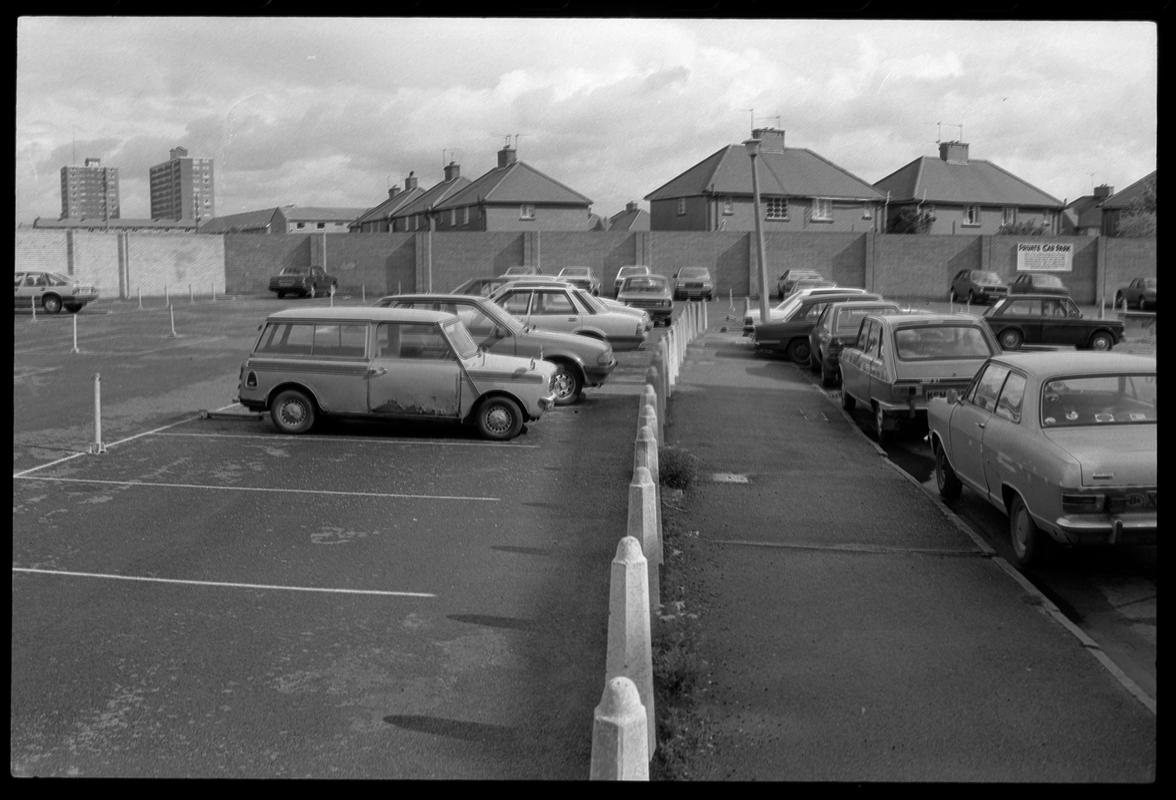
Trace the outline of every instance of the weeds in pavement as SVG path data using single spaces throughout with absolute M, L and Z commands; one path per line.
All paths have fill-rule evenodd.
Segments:
M 699 459 L 687 451 L 672 447 L 661 447 L 658 454 L 658 465 L 659 477 L 661 485 L 673 489 L 686 491 L 697 477 L 699 470 Z

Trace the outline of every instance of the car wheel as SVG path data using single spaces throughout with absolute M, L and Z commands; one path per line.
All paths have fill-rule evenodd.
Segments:
M 61 300 L 57 295 L 47 294 L 42 297 L 42 307 L 45 312 L 51 314 L 56 314 L 61 310 L 62 306 Z
M 1117 307 L 1122 307 L 1124 299 L 1121 292 L 1116 294 L 1114 304 Z
M 65 309 L 70 313 L 76 314 L 81 310 L 82 306 L 81 304 L 72 303 L 64 305 Z
M 305 393 L 299 390 L 289 389 L 281 392 L 275 397 L 270 408 L 271 421 L 283 433 L 295 435 L 307 432 L 314 426 L 316 419 L 316 411 L 313 403 Z
M 1010 538 L 1013 554 L 1013 560 L 1016 566 L 1021 569 L 1026 569 L 1039 561 L 1043 544 L 1043 536 L 1030 515 L 1020 495 L 1014 497 L 1009 516 L 1010 530 Z
M 969 290 L 967 297 L 967 301 L 970 306 L 977 303 L 975 292 L 973 290 Z
M 496 396 L 482 401 L 477 410 L 475 422 L 480 434 L 485 438 L 493 440 L 508 440 L 518 435 L 523 426 L 522 411 L 514 401 L 506 397 Z
M 835 370 L 830 368 L 822 361 L 820 365 L 822 387 L 835 387 L 838 383 L 838 376 Z
M 560 361 L 555 361 L 556 371 L 551 382 L 556 394 L 556 405 L 563 406 L 575 404 L 581 399 L 583 384 L 577 369 L 566 362 Z
M 935 475 L 938 491 L 942 498 L 949 501 L 957 499 L 961 495 L 962 484 L 951 466 L 941 445 L 937 444 L 935 448 Z
M 1018 330 L 1010 328 L 1002 331 L 998 337 L 999 342 L 1003 349 L 1008 350 L 1014 350 L 1019 349 L 1023 341 L 1022 335 Z
M 1090 349 L 1094 350 L 1103 351 L 1112 349 L 1114 342 L 1112 335 L 1105 331 L 1097 331 L 1091 337 L 1089 344 Z
M 841 396 L 841 407 L 846 411 L 852 413 L 856 407 L 856 400 L 849 392 L 845 390 L 843 385 Z
M 821 370 L 821 360 L 818 351 L 813 350 L 810 345 L 810 351 L 808 361 L 808 366 L 811 373 L 818 374 Z
M 284 299 L 287 292 L 283 291 L 277 291 L 276 294 L 278 299 Z
M 875 404 L 873 411 L 873 430 L 876 441 L 880 444 L 884 444 L 888 442 L 891 437 L 891 433 L 887 428 L 888 416 L 884 410 L 880 405 Z
M 789 358 L 796 364 L 807 364 L 810 355 L 811 349 L 807 340 L 799 339 L 790 343 L 788 349 Z
M 1140 312 L 1145 310 L 1145 299 L 1141 295 L 1137 302 L 1137 308 Z

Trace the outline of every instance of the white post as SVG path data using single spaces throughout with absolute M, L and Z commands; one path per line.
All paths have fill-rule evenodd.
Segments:
M 361 302 L 366 305 L 366 284 L 361 284 Z
M 194 292 L 193 285 L 189 282 L 189 292 L 190 304 L 194 304 Z
M 640 700 L 638 689 L 632 680 L 620 676 L 607 681 L 601 700 L 594 712 L 594 716 L 589 779 L 594 781 L 613 780 L 649 781 L 649 760 L 647 714 Z
M 32 315 L 32 321 L 35 322 L 36 320 L 36 297 L 30 298 Z
M 100 394 L 100 374 L 95 372 L 94 379 L 94 422 L 95 438 L 88 451 L 91 454 L 101 454 L 106 452 L 105 446 L 102 440 L 101 423 L 101 413 L 100 409 L 101 405 Z
M 77 316 L 76 314 L 72 316 L 73 328 L 73 342 L 72 353 L 79 353 L 77 342 Z
M 175 329 L 174 318 L 174 307 L 170 304 L 168 305 L 171 328 L 170 336 L 173 338 L 177 338 L 177 334 Z
M 141 287 L 137 289 L 138 299 L 138 307 L 141 311 L 143 307 L 142 300 L 142 292 Z
M 170 298 L 168 285 L 165 282 L 164 286 L 165 294 L 165 305 L 170 306 Z
M 651 622 L 660 611 L 660 566 L 663 562 L 663 552 L 658 520 L 658 499 L 656 487 L 650 470 L 643 466 L 634 469 L 634 475 L 629 487 L 627 534 L 641 542 L 643 554 L 647 563 L 647 579 Z
M 648 577 L 648 566 L 639 541 L 630 535 L 620 539 L 611 569 L 609 613 L 607 632 L 606 681 L 618 677 L 626 677 L 633 681 L 646 711 L 648 752 L 652 754 L 656 749 Z

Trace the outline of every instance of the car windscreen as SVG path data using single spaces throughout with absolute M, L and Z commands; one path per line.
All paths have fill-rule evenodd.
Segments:
M 974 274 L 974 279 L 976 283 L 985 285 L 1000 284 L 1001 280 L 998 274 L 994 272 L 978 272 Z
M 478 348 L 466 327 L 458 320 L 450 320 L 442 323 L 442 328 L 457 354 L 463 359 L 469 358 L 477 353 Z
M 1156 373 L 1126 373 L 1106 375 L 1057 378 L 1046 382 L 1042 386 L 1041 421 L 1042 427 L 1065 427 L 1157 423 Z
M 687 267 L 679 271 L 679 278 L 705 279 L 710 277 L 707 269 L 703 268 L 696 268 Z
M 661 294 L 667 292 L 667 281 L 659 276 L 638 276 L 626 279 L 622 287 L 622 292 L 627 293 L 654 293 Z
M 979 326 L 960 324 L 942 325 L 924 325 L 900 327 L 894 331 L 894 340 L 897 357 L 903 361 L 920 361 L 966 359 L 984 359 L 992 355 L 992 349 Z

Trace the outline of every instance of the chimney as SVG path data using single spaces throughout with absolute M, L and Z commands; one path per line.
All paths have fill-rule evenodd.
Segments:
M 635 201 L 631 201 L 626 204 L 625 210 L 628 212 L 636 212 L 638 209 L 637 203 Z
M 501 168 L 511 165 L 517 162 L 517 154 L 516 150 L 508 145 L 498 152 L 498 167 Z
M 783 153 L 785 149 L 785 131 L 780 129 L 772 128 L 761 128 L 752 130 L 752 138 L 761 140 L 760 151 L 762 153 L 770 152 L 775 153 Z
M 170 159 L 173 160 L 187 157 L 188 153 L 187 149 L 181 146 L 170 149 Z
M 405 190 L 408 191 L 417 188 L 417 179 L 415 176 L 414 171 L 410 171 L 409 176 L 405 180 Z
M 87 167 L 99 167 L 101 162 L 99 158 L 86 158 L 83 164 Z
M 956 141 L 939 142 L 940 158 L 948 164 L 967 165 L 969 144 Z
M 391 186 L 388 191 L 388 195 L 389 199 L 394 198 L 402 189 L 398 186 Z
M 444 181 L 447 182 L 455 179 L 459 177 L 460 173 L 459 165 L 451 161 L 449 164 L 444 167 Z
M 1098 200 L 1104 200 L 1113 194 L 1113 187 L 1105 184 L 1095 187 L 1093 196 Z

